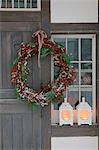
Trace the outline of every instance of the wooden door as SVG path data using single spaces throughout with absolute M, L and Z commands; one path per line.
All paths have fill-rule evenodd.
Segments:
M 46 1 L 42 1 L 42 11 L 40 12 L 0 12 L 0 150 L 49 150 L 50 148 L 51 129 L 50 120 L 50 106 L 48 106 L 42 109 L 41 108 L 37 109 L 33 109 L 28 105 L 23 102 L 17 100 L 15 95 L 14 88 L 11 83 L 11 78 L 10 73 L 11 69 L 11 65 L 16 56 L 17 51 L 20 46 L 21 42 L 27 42 L 31 41 L 31 39 L 32 33 L 41 28 L 43 28 L 48 34 L 49 36 L 49 26 L 48 28 L 49 20 L 49 1 L 47 0 Z M 48 57 L 41 61 L 41 75 L 39 75 L 39 70 L 37 64 L 37 56 L 34 56 L 28 61 L 30 70 L 32 70 L 30 75 L 29 78 L 29 84 L 32 88 L 39 89 L 41 83 L 47 82 L 50 78 L 50 57 Z

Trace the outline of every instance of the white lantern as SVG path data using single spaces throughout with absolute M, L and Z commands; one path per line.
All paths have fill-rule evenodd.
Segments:
M 90 105 L 86 102 L 85 101 L 85 97 L 82 97 L 82 103 L 81 101 L 79 105 L 78 103 L 77 109 L 77 113 L 78 125 L 84 124 L 88 124 L 91 125 L 92 123 L 92 113 Z
M 63 125 L 69 125 L 69 123 L 72 127 L 73 123 L 73 109 L 71 105 L 67 102 L 67 98 L 66 97 L 64 102 L 63 102 L 59 108 L 59 122 L 60 126 Z

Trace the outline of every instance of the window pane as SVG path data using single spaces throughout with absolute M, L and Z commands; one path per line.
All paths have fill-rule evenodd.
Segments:
M 76 74 L 76 78 L 74 83 L 72 84 L 74 85 L 78 85 L 79 83 L 79 68 L 78 70 L 79 66 L 78 68 L 78 63 L 74 63 L 73 65 L 76 70 L 77 70 Z
M 12 0 L 7 0 L 7 8 L 12 8 Z
M 18 0 L 14 0 L 14 8 L 18 8 Z
M 79 94 L 78 90 L 76 91 L 69 91 L 68 94 L 68 102 L 73 106 L 71 107 L 75 108 L 79 101 Z M 77 89 L 76 87 L 75 90 Z
M 67 40 L 67 49 L 70 55 L 71 54 L 72 54 L 71 59 L 73 61 L 77 61 L 78 59 L 78 39 L 70 38 L 68 39 Z
M 55 80 L 59 77 L 60 69 L 58 66 L 54 66 L 54 80 Z
M 92 39 L 81 39 L 81 60 L 86 60 L 87 61 L 92 60 Z
M 59 44 L 64 45 L 62 46 L 66 47 L 66 39 L 64 38 L 54 38 L 54 41 Z
M 81 91 L 81 97 L 85 97 L 86 100 L 91 107 L 92 105 L 92 91 L 86 91 L 89 89 L 85 88 L 87 89 L 84 88 L 84 91 Z
M 2 0 L 2 3 L 1 8 L 6 8 L 6 0 Z
M 30 8 L 30 0 L 27 0 L 27 8 Z
M 37 0 L 32 0 L 32 8 L 37 8 Z
M 81 84 L 84 85 L 92 85 L 92 73 L 82 72 L 81 75 Z
M 92 69 L 92 63 L 82 63 L 81 65 L 81 69 Z
M 24 0 L 20 0 L 19 6 L 21 7 L 19 8 L 24 8 Z

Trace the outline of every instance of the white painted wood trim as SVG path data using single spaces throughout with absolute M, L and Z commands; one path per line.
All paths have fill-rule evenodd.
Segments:
M 19 2 L 18 2 L 18 8 L 13 8 L 13 5 L 12 5 L 12 8 L 1 8 L 1 5 L 2 3 L 1 0 L 0 0 L 0 11 L 41 11 L 41 0 L 37 0 L 37 8 L 26 8 L 26 6 L 27 4 L 26 4 L 26 0 L 24 0 L 25 4 L 24 8 L 19 8 Z M 6 1 L 7 1 L 7 0 Z M 12 1 L 13 1 L 13 0 Z M 19 1 L 19 0 L 18 1 Z M 13 4 L 13 3 L 12 3 Z M 6 6 L 7 7 L 7 6 Z

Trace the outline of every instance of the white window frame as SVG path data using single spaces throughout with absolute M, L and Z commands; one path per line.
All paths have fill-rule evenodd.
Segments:
M 96 34 L 63 34 L 65 35 L 61 34 L 53 34 L 52 36 L 52 40 L 55 38 L 65 38 L 66 40 L 66 48 L 67 46 L 67 39 L 70 38 L 79 38 L 77 39 L 86 38 L 91 38 L 92 40 L 92 60 L 93 61 L 89 61 L 89 63 L 91 62 L 92 64 L 92 72 L 94 72 L 94 74 L 92 74 L 92 85 L 93 86 L 89 85 L 89 88 L 92 87 L 92 102 L 93 116 L 93 120 L 92 118 L 94 125 L 96 122 Z M 53 81 L 54 77 L 54 70 L 53 57 L 51 57 L 51 81 Z M 79 85 L 77 85 L 81 88 L 82 87 L 80 83 L 81 83 L 81 81 L 80 77 L 81 71 L 79 71 Z M 80 61 L 78 59 L 77 63 L 79 62 L 79 66 L 81 63 L 82 62 L 88 63 L 88 61 Z M 80 94 L 81 90 L 79 90 L 79 102 L 80 100 L 81 95 Z M 79 53 L 79 57 L 81 57 L 81 52 L 80 54 L 81 50 Z M 52 111 L 54 109 L 53 105 L 52 107 Z M 74 62 L 76 63 L 76 61 L 71 61 Z M 81 46 L 79 42 L 78 44 Z M 85 88 L 85 85 L 84 86 Z M 88 85 L 87 86 L 88 88 Z
M 41 0 L 37 0 L 37 8 L 26 8 L 26 0 L 24 0 L 25 4 L 25 7 L 23 8 L 14 8 L 14 4 L 14 0 L 12 0 L 12 6 L 13 8 L 1 8 L 1 0 L 0 1 L 0 11 L 41 11 Z M 7 1 L 8 0 L 6 0 L 6 1 Z

